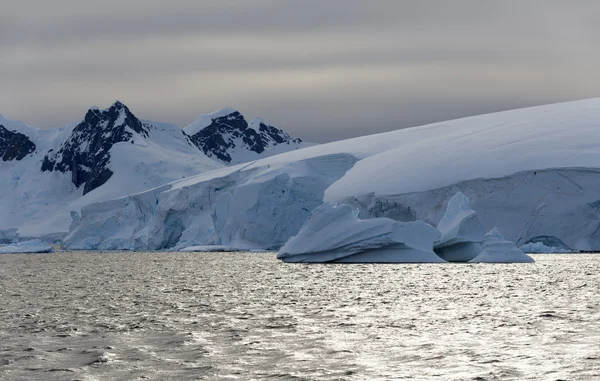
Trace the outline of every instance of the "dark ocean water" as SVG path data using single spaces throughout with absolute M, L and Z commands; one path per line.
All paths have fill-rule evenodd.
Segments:
M 295 265 L 279 263 L 273 254 L 239 253 L 64 253 L 45 255 L 0 255 L 0 380 L 456 380 L 600 380 L 600 255 L 535 255 L 536 264 L 500 265 L 431 264 L 419 265 Z

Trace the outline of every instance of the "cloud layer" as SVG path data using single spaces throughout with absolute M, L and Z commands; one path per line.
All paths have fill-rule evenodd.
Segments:
M 24 0 L 1 6 L 0 21 L 0 113 L 38 126 L 58 126 L 81 117 L 90 104 L 107 105 L 118 98 L 126 102 L 139 117 L 187 125 L 200 113 L 231 105 L 248 115 L 262 117 L 307 140 L 323 142 L 468 115 L 565 100 L 599 96 L 600 41 L 600 3 L 594 0 L 505 0 L 408 1 L 318 0 L 232 0 L 218 1 L 106 0 L 101 2 Z

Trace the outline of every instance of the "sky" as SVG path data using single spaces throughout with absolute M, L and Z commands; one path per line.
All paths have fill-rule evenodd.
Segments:
M 140 118 L 173 123 L 184 126 L 193 122 L 198 115 L 228 106 L 237 108 L 249 119 L 258 116 L 307 141 L 324 142 L 494 111 L 600 96 L 600 1 L 594 0 L 250 0 L 106 0 L 100 1 L 66 0 L 8 0 L 2 4 L 0 14 L 0 114 L 40 127 L 59 127 L 82 118 L 89 106 L 107 107 L 119 98 Z

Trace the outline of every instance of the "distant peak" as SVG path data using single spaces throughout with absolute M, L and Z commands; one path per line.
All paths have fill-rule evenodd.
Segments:
M 197 119 L 193 123 L 183 129 L 189 135 L 193 135 L 197 133 L 201 130 L 211 125 L 215 119 L 226 117 L 231 117 L 227 119 L 238 119 L 241 117 L 243 120 L 243 115 L 236 109 L 231 107 L 227 107 L 207 114 L 203 114 L 199 115 Z
M 238 110 L 234 108 L 230 107 L 227 107 L 220 109 L 208 114 L 198 116 L 198 120 L 202 119 L 203 120 L 206 118 L 214 119 L 226 116 L 237 113 L 240 114 Z

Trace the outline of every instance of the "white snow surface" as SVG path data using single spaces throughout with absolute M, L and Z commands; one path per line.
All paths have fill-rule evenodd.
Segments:
M 459 191 L 466 195 L 484 228 L 499 227 L 510 240 L 522 244 L 537 236 L 556 237 L 575 250 L 600 249 L 600 231 L 595 221 L 600 220 L 600 98 L 477 116 L 314 146 L 273 156 L 253 162 L 212 171 L 168 184 L 160 188 L 88 208 L 82 211 L 81 221 L 65 242 L 73 248 L 86 248 L 83 241 L 90 239 L 100 246 L 147 249 L 178 248 L 197 245 L 223 245 L 248 248 L 279 249 L 289 238 L 297 234 L 311 211 L 325 202 L 350 204 L 359 210 L 361 219 L 387 217 L 400 221 L 422 220 L 436 227 L 444 215 L 447 201 Z
M 7 254 L 30 253 L 51 253 L 54 251 L 53 247 L 42 241 L 38 239 L 35 239 L 11 244 L 10 245 L 0 246 L 0 254 Z
M 448 203 L 446 211 L 438 225 L 438 229 L 442 235 L 438 242 L 434 246 L 436 253 L 446 260 L 451 261 L 466 262 L 476 257 L 481 251 L 481 243 L 485 235 L 485 231 L 475 211 L 471 208 L 469 199 L 461 192 L 457 192 Z
M 314 210 L 296 236 L 292 237 L 280 250 L 277 257 L 286 262 L 323 262 L 356 263 L 397 263 L 446 262 L 433 252 L 433 242 L 439 238 L 440 234 L 436 229 L 420 221 L 412 222 L 400 222 L 385 218 L 375 218 L 361 221 L 358 217 L 358 212 L 349 205 L 339 205 L 326 203 Z
M 517 248 L 513 242 L 505 240 L 498 229 L 495 228 L 485 235 L 483 243 L 483 251 L 473 259 L 468 262 L 473 263 L 531 263 L 535 261 L 532 258 Z

